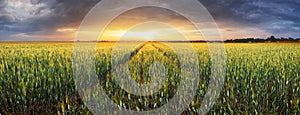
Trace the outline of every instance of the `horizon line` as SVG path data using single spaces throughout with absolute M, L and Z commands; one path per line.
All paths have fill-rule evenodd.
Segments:
M 269 38 L 258 38 L 250 37 L 248 38 L 239 38 L 233 39 L 217 40 L 119 40 L 121 41 L 113 40 L 0 40 L 0 42 L 223 42 L 237 40 L 247 40 L 251 39 L 258 40 L 258 39 L 262 40 L 266 40 Z M 300 38 L 300 37 L 295 38 L 289 37 L 282 37 L 278 38 L 274 37 L 277 39 L 279 39 L 283 38 L 287 39 L 291 38 L 295 40 L 299 40 Z

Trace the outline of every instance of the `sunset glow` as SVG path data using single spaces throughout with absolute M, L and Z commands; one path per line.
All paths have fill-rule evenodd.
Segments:
M 59 28 L 55 31 L 60 32 L 74 32 L 78 30 L 74 28 L 73 28 Z
M 138 24 L 133 26 L 133 27 L 121 30 L 115 30 L 107 29 L 103 34 L 101 40 L 122 40 L 129 41 L 127 40 L 140 41 L 162 41 L 183 40 L 202 39 L 201 34 L 198 33 L 194 31 L 188 31 L 185 29 L 181 29 L 178 27 L 174 27 L 166 23 L 154 22 L 145 22 L 147 23 Z M 114 27 L 109 27 L 112 28 Z M 195 37 L 197 38 L 192 38 Z
M 5 0 L 0 2 L 0 11 L 2 15 L 0 15 L 0 41 L 34 41 L 38 40 L 43 41 L 56 40 L 66 41 L 73 40 L 83 19 L 87 15 L 91 8 L 97 4 L 100 0 L 94 0 L 82 2 L 80 1 L 49 1 L 23 0 Z M 252 38 L 266 38 L 273 35 L 279 38 L 282 37 L 289 37 L 298 38 L 300 35 L 299 18 L 298 14 L 299 10 L 297 1 L 262 1 L 258 2 L 246 1 L 242 1 L 226 4 L 222 2 L 218 1 L 203 0 L 201 2 L 207 9 L 215 20 L 224 39 Z M 118 35 L 126 33 L 128 29 L 137 24 L 149 21 L 153 21 L 167 23 L 173 25 L 174 28 L 181 31 L 188 31 L 195 34 L 189 34 L 189 39 L 196 40 L 200 40 L 204 38 L 198 33 L 193 33 L 198 29 L 193 28 L 193 23 L 206 23 L 204 22 L 191 22 L 177 13 L 171 12 L 165 9 L 153 8 L 142 8 L 129 12 L 125 12 L 115 19 L 111 23 L 107 28 L 108 32 L 102 40 L 115 40 Z M 142 39 L 153 39 L 153 31 L 147 31 L 129 31 L 134 35 L 142 37 Z M 89 36 L 101 34 L 100 30 L 95 29 L 91 30 L 85 30 L 86 38 L 85 40 L 90 40 Z M 107 11 L 116 12 L 107 6 Z M 88 25 L 92 28 L 97 28 L 97 25 Z M 121 3 L 125 6 L 132 3 Z M 161 32 L 154 31 L 158 36 Z M 95 20 L 97 21 L 101 24 L 101 20 Z M 198 12 L 191 12 L 196 15 Z M 208 29 L 204 27 L 200 29 Z M 112 38 L 107 37 L 112 36 Z
M 145 40 L 149 40 L 153 39 L 155 35 L 162 34 L 158 31 L 147 31 L 149 32 L 145 31 L 128 31 L 123 30 L 119 31 L 113 31 L 109 34 L 105 36 L 110 37 L 116 37 L 121 38 L 124 34 L 128 34 L 127 37 L 136 38 L 140 38 Z

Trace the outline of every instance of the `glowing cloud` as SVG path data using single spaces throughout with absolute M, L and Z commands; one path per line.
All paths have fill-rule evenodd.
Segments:
M 74 28 L 73 28 L 60 28 L 55 31 L 60 32 L 74 32 L 78 30 Z

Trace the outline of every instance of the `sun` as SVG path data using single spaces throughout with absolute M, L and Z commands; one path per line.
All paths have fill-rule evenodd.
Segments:
M 108 29 L 104 32 L 102 37 L 108 39 L 119 41 L 167 41 L 179 41 L 185 39 L 190 39 L 195 36 L 198 37 L 195 31 L 185 30 L 175 26 L 171 26 L 165 23 L 150 21 L 152 22 L 148 22 L 135 25 L 129 28 L 123 28 L 121 27 L 117 29 L 119 30 Z
M 162 23 L 152 22 L 147 22 L 149 23 L 144 23 L 133 26 L 134 27 L 123 29 L 125 28 L 119 28 L 119 30 L 108 30 L 105 32 L 105 36 L 108 38 L 116 38 L 120 40 L 131 41 L 154 41 L 162 39 L 162 37 L 166 37 L 166 35 L 163 35 L 167 33 L 167 32 L 163 30 L 168 29 L 161 24 Z
M 140 32 L 128 31 L 130 33 L 123 35 L 126 37 L 127 36 L 131 38 L 134 38 L 144 40 L 149 40 L 147 41 L 152 40 L 153 40 L 158 33 L 159 35 L 159 32 L 147 31 Z
M 153 35 L 151 34 L 146 34 L 144 37 L 145 40 L 151 40 L 153 37 Z

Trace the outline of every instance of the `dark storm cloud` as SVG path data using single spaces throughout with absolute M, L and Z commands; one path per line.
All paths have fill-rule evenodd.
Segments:
M 267 31 L 272 34 L 285 35 L 289 35 L 293 37 L 299 37 L 300 29 L 300 0 L 199 0 L 209 11 L 219 25 L 226 27 L 228 26 L 242 29 L 247 27 L 251 27 Z M 67 27 L 71 27 L 77 28 L 84 17 L 89 10 L 101 0 L 28 0 L 31 4 L 38 7 L 29 12 L 31 16 L 20 14 L 16 16 L 14 12 L 8 11 L 7 3 L 12 1 L 5 0 L 0 0 L 0 30 L 3 34 L 4 32 L 11 33 L 11 32 L 16 33 L 37 34 L 44 34 L 55 33 L 57 28 Z M 18 0 L 24 2 L 27 1 L 25 0 Z M 27 8 L 23 8 L 24 10 Z
M 282 34 L 287 33 L 295 33 L 300 31 L 300 1 L 294 0 L 213 0 L 215 1 L 209 0 L 198 0 L 205 5 L 213 16 L 217 21 L 228 22 L 235 22 L 231 25 L 239 25 L 255 27 L 268 31 L 275 34 L 282 33 Z
M 12 16 L 7 12 L 5 10 L 6 1 L 2 0 L 1 2 L 0 0 L 0 30 L 3 30 L 8 29 L 11 24 L 13 24 L 18 21 L 16 17 Z
M 62 27 L 75 27 L 79 25 L 81 21 L 89 10 L 98 2 L 101 0 L 58 0 L 54 2 L 53 1 L 45 0 L 32 0 L 33 3 L 38 4 L 46 4 L 46 7 L 42 8 L 41 8 L 35 12 L 37 13 L 41 12 L 44 9 L 48 9 L 51 11 L 50 15 L 32 19 L 29 23 L 33 25 L 35 25 L 35 30 L 38 29 L 46 28 L 54 30 L 57 28 Z M 36 25 L 36 22 L 40 22 L 38 23 Z
M 82 19 L 90 9 L 92 7 L 98 2 L 101 0 L 47 0 L 30 0 L 31 4 L 34 5 L 44 4 L 43 6 L 38 8 L 31 12 L 33 16 L 25 20 L 17 20 L 12 17 L 13 15 L 10 16 L 10 14 L 6 15 L 0 15 L 0 24 L 3 26 L 8 25 L 10 26 L 6 28 L 6 30 L 27 33 L 32 33 L 38 31 L 44 31 L 49 32 L 53 31 L 57 28 L 62 27 L 72 27 L 77 26 L 81 23 L 80 22 Z M 1 4 L 0 2 L 0 8 L 3 7 L 0 11 L 4 11 L 5 3 L 6 2 L 2 2 Z M 47 11 L 47 15 L 38 15 L 40 14 Z M 2 26 L 2 31 L 4 29 Z

